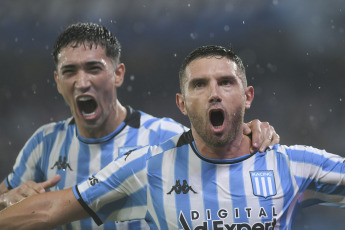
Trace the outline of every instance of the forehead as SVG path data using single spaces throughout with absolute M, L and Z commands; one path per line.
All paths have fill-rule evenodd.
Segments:
M 61 49 L 60 53 L 58 55 L 58 66 L 69 64 L 86 63 L 84 62 L 95 61 L 110 62 L 110 60 L 106 55 L 106 49 L 99 45 L 93 45 L 91 49 L 88 44 L 85 44 L 85 46 L 82 44 L 76 47 L 72 46 L 74 45 L 69 44 L 69 45 Z
M 208 77 L 229 76 L 235 76 L 239 77 L 238 74 L 238 67 L 235 62 L 225 57 L 219 57 L 215 56 L 217 57 L 205 57 L 194 60 L 189 64 L 187 66 L 185 71 L 187 79 L 192 78 Z

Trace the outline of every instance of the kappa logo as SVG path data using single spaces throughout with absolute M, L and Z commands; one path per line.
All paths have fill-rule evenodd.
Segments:
M 73 171 L 70 166 L 68 162 L 67 163 L 67 159 L 65 156 L 62 161 L 62 156 L 59 156 L 59 160 L 55 162 L 55 164 L 50 168 L 53 169 L 55 168 L 53 167 L 57 167 L 58 170 L 63 169 L 64 172 L 68 167 L 71 171 Z
M 96 185 L 99 181 L 95 176 L 92 176 L 88 178 L 89 181 L 91 185 L 92 186 Z
M 174 190 L 176 194 L 181 194 L 182 191 L 183 194 L 187 194 L 190 190 L 191 191 L 195 194 L 196 194 L 198 193 L 194 191 L 192 187 L 193 186 L 189 186 L 186 180 L 183 180 L 183 185 L 181 185 L 180 180 L 176 180 L 176 184 L 172 186 L 171 190 L 166 194 L 169 194 L 170 195 Z
M 133 149 L 131 150 L 130 150 L 123 155 L 127 156 L 125 157 L 125 161 L 126 161 L 128 157 L 132 152 L 136 150 L 137 149 Z
M 262 170 L 260 171 L 251 171 L 250 174 L 253 188 L 253 192 L 255 196 L 258 196 L 266 198 L 277 194 L 275 181 L 274 176 L 274 174 L 272 170 Z

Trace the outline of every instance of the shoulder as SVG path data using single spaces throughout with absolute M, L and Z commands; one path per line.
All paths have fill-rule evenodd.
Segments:
M 171 118 L 165 117 L 159 118 L 141 111 L 139 111 L 141 115 L 141 125 L 149 129 L 155 130 L 157 131 L 161 130 L 168 131 L 173 131 L 177 133 L 181 133 L 189 129 L 185 127 L 185 126 L 176 121 Z
M 51 135 L 57 136 L 55 135 L 57 135 L 63 131 L 67 130 L 69 126 L 73 126 L 74 128 L 74 121 L 72 117 L 62 121 L 48 123 L 43 125 L 37 129 L 33 135 L 33 136 L 47 137 Z
M 338 155 L 330 153 L 323 149 L 319 149 L 311 146 L 301 145 L 290 145 L 292 146 L 280 145 L 276 145 L 272 146 L 272 151 L 273 149 L 275 153 L 279 155 L 283 155 L 287 157 L 292 161 L 301 162 L 309 162 L 315 164 L 319 164 L 330 159 L 334 161 L 344 161 L 344 158 Z

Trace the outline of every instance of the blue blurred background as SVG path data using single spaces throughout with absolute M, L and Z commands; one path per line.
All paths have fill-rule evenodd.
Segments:
M 66 0 L 34 0 L 2 0 L 0 10 L 0 106 L 1 111 L 0 128 L 0 180 L 4 179 L 10 170 L 18 153 L 26 141 L 39 126 L 49 122 L 62 120 L 71 115 L 68 108 L 58 93 L 53 78 L 54 65 L 50 53 L 57 35 L 70 23 L 89 21 L 104 24 L 116 35 L 122 45 L 122 59 L 127 68 L 125 83 L 119 91 L 119 101 L 157 116 L 169 116 L 189 126 L 187 119 L 181 115 L 175 104 L 175 94 L 178 90 L 178 68 L 184 56 L 199 45 L 213 44 L 233 47 L 246 64 L 249 84 L 255 86 L 255 99 L 251 110 L 246 113 L 246 121 L 256 118 L 270 122 L 280 135 L 282 144 L 300 144 L 311 145 L 344 156 L 345 117 L 345 0 L 260 0 L 132 0 L 102 0 L 98 1 Z M 344 229 L 345 210 L 341 209 L 321 207 L 303 209 L 298 217 L 293 229 Z

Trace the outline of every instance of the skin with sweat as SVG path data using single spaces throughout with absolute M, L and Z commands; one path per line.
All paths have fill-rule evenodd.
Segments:
M 62 49 L 58 57 L 57 71 L 55 71 L 54 76 L 57 86 L 59 92 L 69 106 L 72 114 L 78 126 L 78 130 L 81 136 L 85 138 L 99 138 L 108 135 L 118 127 L 124 119 L 126 115 L 126 110 L 117 99 L 116 92 L 116 88 L 121 86 L 124 77 L 125 67 L 123 63 L 117 65 L 107 56 L 104 47 L 93 45 L 91 49 L 88 45 L 80 45 L 76 47 L 69 45 Z M 90 111 L 86 111 L 79 105 L 87 100 L 95 102 L 95 108 Z

